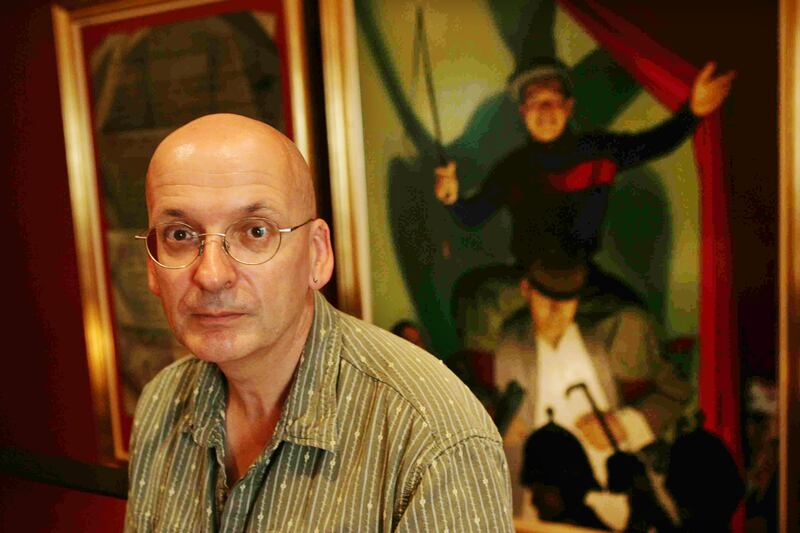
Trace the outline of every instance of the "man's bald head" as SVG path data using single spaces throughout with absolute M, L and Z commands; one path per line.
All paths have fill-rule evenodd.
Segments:
M 148 167 L 146 191 L 148 207 L 152 208 L 152 190 L 155 185 L 175 174 L 192 174 L 207 182 L 213 181 L 215 174 L 238 173 L 261 173 L 273 180 L 282 180 L 293 198 L 294 206 L 308 216 L 316 216 L 316 202 L 315 193 L 308 165 L 294 143 L 280 132 L 265 123 L 235 114 L 214 114 L 201 117 L 179 128 L 166 137 L 156 149 Z
M 193 260 L 179 267 L 165 267 L 151 254 L 148 263 L 148 287 L 161 299 L 165 314 L 178 340 L 200 359 L 221 364 L 239 365 L 235 361 L 280 361 L 289 353 L 299 357 L 313 318 L 314 302 L 313 291 L 322 288 L 332 276 L 333 258 L 327 222 L 314 216 L 314 193 L 308 167 L 294 144 L 276 130 L 256 120 L 229 114 L 219 114 L 202 117 L 171 133 L 156 149 L 148 170 L 146 186 L 149 222 L 152 228 L 147 242 L 157 250 L 197 253 Z M 247 261 L 258 253 L 277 241 L 274 255 L 261 261 Z M 270 232 L 274 225 L 284 230 L 280 233 Z

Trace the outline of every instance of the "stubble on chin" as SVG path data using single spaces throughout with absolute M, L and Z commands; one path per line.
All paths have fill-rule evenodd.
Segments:
M 196 357 L 201 360 L 213 363 L 218 363 L 238 359 L 241 355 L 241 347 L 236 345 L 242 341 L 243 334 L 228 330 L 210 329 L 189 330 L 179 337 L 179 341 Z

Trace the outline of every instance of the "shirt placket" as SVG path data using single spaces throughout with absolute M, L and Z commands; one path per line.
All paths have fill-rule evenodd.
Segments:
M 223 533 L 238 533 L 246 530 L 250 522 L 256 519 L 252 516 L 255 502 L 263 490 L 266 480 L 266 476 L 273 458 L 281 442 L 275 439 L 266 449 L 240 480 L 239 479 L 228 492 L 224 466 L 220 468 L 217 491 L 220 513 L 221 517 L 219 531 Z M 264 517 L 260 516 L 257 521 L 261 523 Z M 224 465 L 224 453 L 220 455 Z

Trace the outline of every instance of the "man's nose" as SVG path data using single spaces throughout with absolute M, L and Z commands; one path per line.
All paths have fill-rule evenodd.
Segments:
M 204 243 L 193 278 L 198 285 L 205 290 L 213 292 L 219 291 L 232 286 L 236 279 L 236 269 L 233 260 L 224 249 L 224 237 L 220 235 L 206 235 Z

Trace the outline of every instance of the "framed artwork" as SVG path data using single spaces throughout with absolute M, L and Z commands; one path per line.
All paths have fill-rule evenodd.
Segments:
M 435 168 L 452 159 L 457 164 L 460 186 L 466 195 L 479 188 L 506 154 L 528 142 L 526 127 L 506 86 L 511 74 L 534 57 L 555 57 L 568 67 L 574 86 L 575 108 L 572 120 L 576 130 L 644 131 L 666 120 L 684 104 L 697 70 L 645 36 L 633 46 L 633 30 L 620 16 L 591 1 L 475 2 L 390 2 L 358 0 L 351 2 L 321 1 L 326 100 L 337 247 L 337 268 L 344 268 L 349 276 L 342 307 L 388 329 L 401 320 L 415 321 L 422 329 L 429 350 L 446 361 L 465 351 L 490 354 L 498 345 L 504 324 L 526 305 L 519 293 L 520 275 L 510 248 L 511 216 L 502 210 L 476 229 L 465 229 L 434 196 Z M 733 389 L 738 370 L 732 338 L 730 248 L 719 117 L 712 115 L 702 122 L 695 133 L 666 156 L 615 176 L 595 263 L 633 290 L 658 326 L 662 346 L 676 368 L 699 394 L 685 407 L 685 415 L 702 408 L 706 415 L 706 428 L 719 435 L 735 454 L 739 454 L 738 390 Z M 656 69 L 646 73 L 644 63 Z
M 781 0 L 779 13 L 780 29 L 780 145 L 780 203 L 779 306 L 778 414 L 779 442 L 778 464 L 779 471 L 778 494 L 778 528 L 782 531 L 794 531 L 800 522 L 800 510 L 797 504 L 800 499 L 800 459 L 795 451 L 800 445 L 800 264 L 798 260 L 800 249 L 800 130 L 800 107 L 796 98 L 800 91 L 800 54 L 797 49 L 800 42 L 800 9 L 797 0 Z
M 201 115 L 228 111 L 267 122 L 294 140 L 314 169 L 309 132 L 305 41 L 301 2 L 294 0 L 182 0 L 178 1 L 118 2 L 71 10 L 55 5 L 53 11 L 64 128 L 89 365 L 103 458 L 108 461 L 125 461 L 133 413 L 141 389 L 159 370 L 185 353 L 171 334 L 157 298 L 148 293 L 146 279 L 146 251 L 133 236 L 148 227 L 143 184 L 149 159 L 156 146 L 170 131 Z
M 525 143 L 527 134 L 515 105 L 506 90 L 506 81 L 516 66 L 532 56 L 555 54 L 572 67 L 577 104 L 573 120 L 581 130 L 607 129 L 638 131 L 665 119 L 672 111 L 659 103 L 558 2 L 522 2 L 508 9 L 479 3 L 430 5 L 426 12 L 429 52 L 434 64 L 433 83 L 443 138 L 437 139 L 414 36 L 418 31 L 415 4 L 399 2 L 386 6 L 371 1 L 355 2 L 361 99 L 368 188 L 366 202 L 370 232 L 369 248 L 373 253 L 368 281 L 375 304 L 371 310 L 377 323 L 387 327 L 401 317 L 417 318 L 428 328 L 433 351 L 445 357 L 459 347 L 451 305 L 453 293 L 468 271 L 514 262 L 509 249 L 509 219 L 500 214 L 475 231 L 464 231 L 433 195 L 433 168 L 439 164 L 437 144 L 442 143 L 446 158 L 456 161 L 462 186 L 467 195 L 485 179 L 494 163 L 513 148 Z M 675 336 L 697 333 L 700 265 L 697 259 L 701 241 L 699 183 L 690 142 L 684 144 L 672 159 L 656 161 L 639 174 L 621 177 L 611 199 L 598 263 L 627 281 Z M 478 348 L 489 348 L 495 341 L 490 323 L 472 341 Z M 468 27 L 482 42 L 459 42 L 457 34 Z

